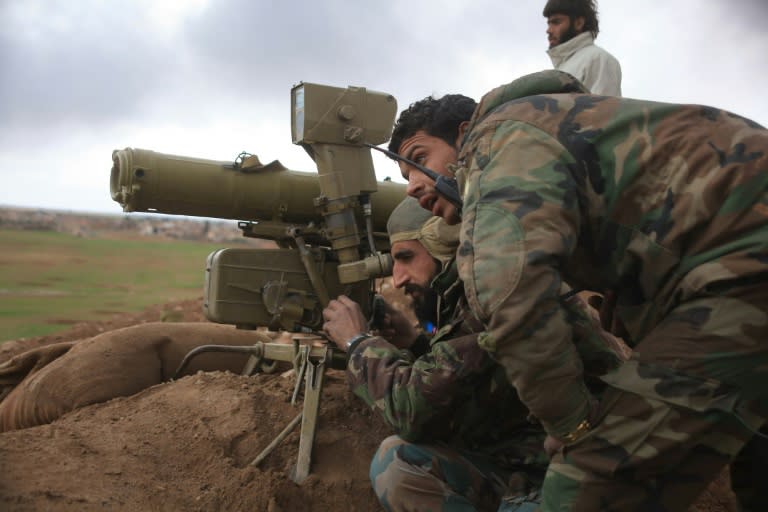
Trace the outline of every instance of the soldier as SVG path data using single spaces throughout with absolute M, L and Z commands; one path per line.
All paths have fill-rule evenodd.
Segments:
M 423 210 L 410 197 L 393 211 L 388 223 L 393 259 L 393 284 L 411 296 L 422 324 L 435 322 L 437 333 L 430 338 L 417 332 L 404 316 L 388 308 L 389 323 L 394 327 L 383 331 L 387 338 L 362 333 L 368 328 L 357 304 L 342 296 L 325 310 L 325 329 L 337 345 L 351 354 L 348 375 L 352 391 L 372 407 L 378 409 L 397 434 L 384 440 L 371 464 L 371 478 L 375 492 L 386 510 L 496 510 L 502 500 L 504 511 L 533 511 L 538 501 L 538 491 L 548 460 L 542 448 L 544 433 L 539 425 L 528 421 L 528 413 L 505 378 L 503 368 L 493 363 L 476 344 L 476 333 L 483 328 L 468 315 L 454 259 L 459 231 Z M 603 373 L 605 365 L 618 365 L 618 356 L 604 338 L 585 338 L 580 346 L 594 354 L 588 367 Z M 588 317 L 586 304 L 575 296 L 567 300 L 568 310 L 592 330 L 597 322 Z
M 463 211 L 438 195 L 431 180 L 407 164 L 400 164 L 410 195 L 450 223 L 462 222 L 457 264 L 471 310 L 486 328 L 477 341 L 501 364 L 522 400 L 548 431 L 546 447 L 553 457 L 543 487 L 542 510 L 684 510 L 766 420 L 768 404 L 768 131 L 752 121 L 712 107 L 667 104 L 586 94 L 586 89 L 566 73 L 551 71 L 529 75 L 488 93 L 475 110 L 461 143 L 458 166 L 452 168 L 463 191 Z M 635 349 L 631 360 L 602 378 L 609 386 L 599 401 L 584 384 L 582 362 L 572 342 L 572 326 L 557 296 L 563 279 L 607 292 L 606 325 L 612 311 L 626 328 L 628 343 Z M 430 162 L 430 140 L 418 132 L 393 141 L 402 155 Z
M 414 199 L 407 198 L 391 214 L 388 224 L 393 260 L 393 284 L 412 297 L 417 317 L 422 324 L 434 322 L 438 332 L 431 338 L 417 330 L 404 315 L 387 306 L 387 320 L 391 327 L 383 330 L 387 338 L 366 333 L 366 323 L 357 304 L 343 296 L 331 302 L 325 312 L 325 330 L 338 346 L 350 354 L 348 377 L 352 391 L 370 406 L 378 410 L 396 433 L 383 441 L 372 462 L 370 474 L 374 490 L 384 509 L 389 511 L 408 510 L 497 510 L 502 496 L 509 494 L 517 498 L 516 506 L 523 506 L 529 494 L 534 500 L 548 462 L 541 445 L 545 435 L 540 426 L 527 421 L 527 410 L 520 404 L 501 367 L 494 364 L 477 343 L 473 331 L 481 327 L 465 319 L 457 300 L 464 295 L 453 260 L 458 242 L 458 230 L 421 209 Z M 494 418 L 487 416 L 487 410 L 501 404 L 509 404 Z M 528 508 L 512 508 L 508 510 L 534 510 L 531 500 Z
M 617 59 L 604 49 L 594 44 L 599 32 L 599 25 L 597 9 L 594 0 L 548 0 L 542 14 L 547 20 L 547 33 L 549 44 L 548 54 L 555 68 L 573 75 L 579 80 L 594 94 L 621 96 L 621 68 Z

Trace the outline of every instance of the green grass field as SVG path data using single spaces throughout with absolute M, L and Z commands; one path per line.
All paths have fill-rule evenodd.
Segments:
M 56 232 L 0 230 L 0 341 L 49 334 L 65 328 L 75 322 L 107 319 L 116 313 L 137 312 L 150 305 L 202 296 L 206 256 L 223 245 L 203 242 L 157 240 L 88 239 Z

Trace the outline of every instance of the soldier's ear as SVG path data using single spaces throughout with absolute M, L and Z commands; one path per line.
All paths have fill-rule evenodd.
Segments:
M 579 34 L 584 31 L 585 22 L 585 18 L 583 16 L 579 16 L 575 18 L 572 20 L 575 31 Z
M 458 135 L 455 144 L 455 146 L 458 150 L 461 146 L 464 138 L 465 132 L 469 124 L 469 121 L 464 121 L 462 122 L 461 122 L 458 128 Z

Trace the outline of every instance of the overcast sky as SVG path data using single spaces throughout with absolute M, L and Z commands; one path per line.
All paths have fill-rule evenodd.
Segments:
M 542 9 L 544 1 L 474 0 L 323 0 L 279 2 L 259 0 L 0 0 L 0 204 L 118 214 L 122 208 L 109 197 L 109 176 L 112 149 L 134 147 L 215 160 L 232 160 L 242 150 L 257 154 L 263 162 L 277 159 L 293 170 L 314 171 L 314 164 L 300 147 L 290 144 L 290 88 L 301 81 L 340 86 L 354 85 L 389 93 L 398 99 L 398 110 L 430 94 L 462 93 L 478 99 L 485 91 L 529 72 L 550 68 Z M 726 108 L 768 126 L 768 30 L 768 0 L 602 0 L 599 5 L 601 31 L 597 42 L 622 62 L 624 96 L 673 102 L 706 104 Z M 378 177 L 398 178 L 394 163 L 375 156 Z

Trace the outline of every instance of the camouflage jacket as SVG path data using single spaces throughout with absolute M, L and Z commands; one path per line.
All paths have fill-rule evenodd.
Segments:
M 503 370 L 477 344 L 477 334 L 483 327 L 463 307 L 463 290 L 455 265 L 451 265 L 431 284 L 440 294 L 440 309 L 438 330 L 425 349 L 401 350 L 380 337 L 370 338 L 359 344 L 350 357 L 347 374 L 352 391 L 370 406 L 379 411 L 399 436 L 410 442 L 443 442 L 455 449 L 490 456 L 503 467 L 536 466 L 543 470 L 548 463 L 542 449 L 544 433 L 540 425 L 528 421 L 528 412 L 507 380 Z
M 347 372 L 350 385 L 354 393 L 379 412 L 401 437 L 412 442 L 428 442 L 443 441 L 455 449 L 488 456 L 502 467 L 534 466 L 543 469 L 549 463 L 542 450 L 544 431 L 538 423 L 532 423 L 526 408 L 507 379 L 503 367 L 496 363 L 477 345 L 477 337 L 484 327 L 469 312 L 464 296 L 464 289 L 455 264 L 449 264 L 444 272 L 433 281 L 432 286 L 439 294 L 438 330 L 425 350 L 400 350 L 379 336 L 361 342 L 351 355 Z M 575 343 L 589 377 L 596 377 L 617 366 L 622 358 L 614 338 L 595 327 L 599 321 L 590 314 L 585 302 L 576 296 L 562 301 L 568 318 L 574 328 Z M 589 382 L 596 386 L 597 378 Z
M 561 436 L 570 432 L 588 415 L 590 395 L 584 384 L 582 365 L 572 341 L 572 328 L 557 297 L 562 280 L 591 289 L 616 291 L 618 299 L 616 312 L 625 325 L 632 340 L 639 341 L 676 306 L 709 290 L 718 283 L 767 275 L 768 269 L 768 132 L 758 124 L 728 112 L 705 106 L 668 104 L 585 94 L 582 85 L 563 72 L 549 71 L 528 76 L 489 92 L 477 107 L 461 147 L 457 176 L 465 196 L 458 263 L 470 307 L 487 329 L 477 341 L 502 364 L 524 403 L 552 435 Z

